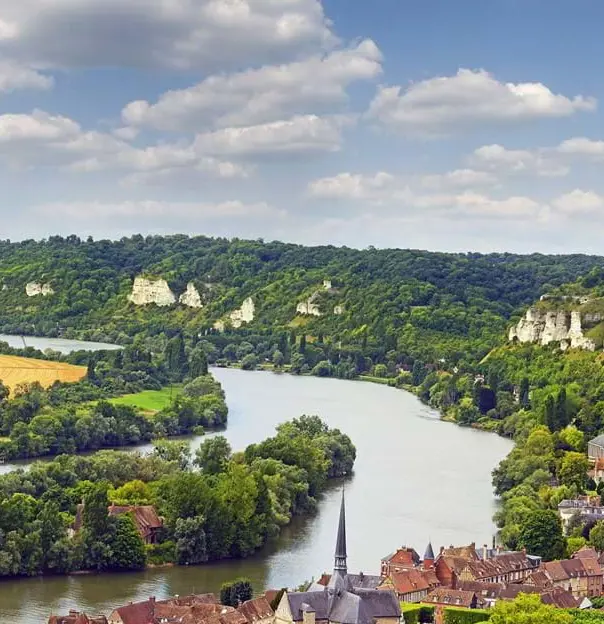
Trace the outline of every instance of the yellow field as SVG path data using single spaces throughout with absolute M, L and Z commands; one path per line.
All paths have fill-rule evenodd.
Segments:
M 86 376 L 87 371 L 86 367 L 50 361 L 40 360 L 8 355 L 0 355 L 0 379 L 5 385 L 13 390 L 19 383 L 38 382 L 45 388 L 51 386 L 55 381 L 70 382 L 77 382 Z

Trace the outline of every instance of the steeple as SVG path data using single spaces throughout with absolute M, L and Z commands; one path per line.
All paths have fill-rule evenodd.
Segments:
M 435 558 L 433 548 L 430 540 L 425 552 L 423 562 L 423 569 L 432 569 L 434 566 Z
M 342 491 L 342 495 L 338 529 L 335 554 L 334 572 L 337 571 L 347 574 L 347 556 L 346 533 L 345 506 L 345 494 L 343 489 Z
M 346 535 L 345 506 L 345 497 L 343 489 L 341 504 L 336 545 L 335 554 L 334 569 L 328 586 L 331 596 L 340 595 L 345 591 L 351 591 L 352 587 L 347 574 L 347 558 Z

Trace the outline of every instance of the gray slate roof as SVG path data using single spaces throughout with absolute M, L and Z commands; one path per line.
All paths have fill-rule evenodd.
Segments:
M 394 592 L 382 590 L 356 590 L 352 592 L 346 591 L 335 595 L 325 588 L 321 591 L 295 592 L 286 594 L 294 621 L 303 621 L 303 611 L 314 610 L 316 620 L 326 620 L 340 624 L 372 624 L 376 618 L 400 618 L 400 606 Z
M 604 434 L 603 434 L 596 437 L 589 441 L 589 444 L 595 444 L 599 446 L 604 448 Z

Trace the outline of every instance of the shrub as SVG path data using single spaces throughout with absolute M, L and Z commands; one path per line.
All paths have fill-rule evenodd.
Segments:
M 443 611 L 444 617 L 443 624 L 476 624 L 486 622 L 489 620 L 489 614 L 486 610 L 476 609 L 454 608 L 445 608 Z

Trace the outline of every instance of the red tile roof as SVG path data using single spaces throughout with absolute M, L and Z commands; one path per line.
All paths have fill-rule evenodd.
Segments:
M 388 563 L 392 566 L 409 567 L 413 567 L 418 564 L 421 560 L 418 553 L 413 548 L 402 547 L 395 552 L 389 555 L 382 560 L 383 562 Z
M 459 606 L 469 608 L 471 608 L 476 599 L 475 593 L 470 591 L 456 590 L 444 587 L 435 589 L 429 593 L 424 602 L 429 603 L 452 606 Z
M 578 559 L 570 559 L 548 562 L 542 564 L 542 568 L 550 579 L 555 582 L 565 581 L 574 578 L 602 576 L 602 569 L 597 559 L 587 558 L 580 558 Z
M 389 579 L 396 593 L 400 595 L 410 594 L 415 592 L 428 591 L 430 588 L 430 584 L 424 577 L 421 571 L 413 569 L 399 572 L 394 572 L 390 574 Z
M 274 612 L 269 603 L 264 596 L 255 599 L 247 601 L 240 605 L 237 610 L 244 615 L 248 623 L 253 624 L 258 621 L 272 617 Z

